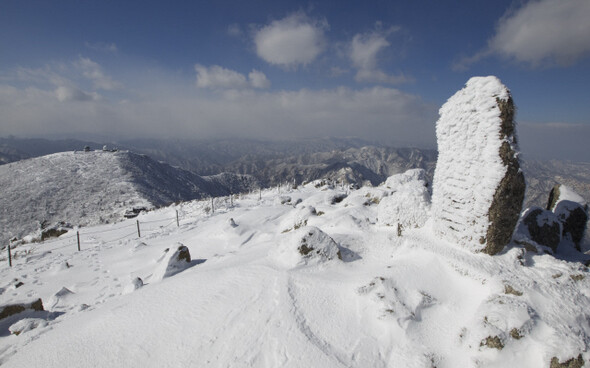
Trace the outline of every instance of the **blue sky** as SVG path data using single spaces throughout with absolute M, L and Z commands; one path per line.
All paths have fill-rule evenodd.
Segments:
M 497 75 L 511 91 L 518 108 L 518 128 L 523 154 L 590 161 L 587 143 L 590 133 L 590 21 L 590 2 L 586 0 L 489 1 L 279 1 L 49 1 L 3 0 L 0 4 L 0 136 L 73 137 L 115 140 L 133 137 L 190 138 L 246 137 L 251 138 L 287 138 L 322 136 L 354 136 L 402 146 L 435 147 L 435 125 L 439 107 L 473 75 Z

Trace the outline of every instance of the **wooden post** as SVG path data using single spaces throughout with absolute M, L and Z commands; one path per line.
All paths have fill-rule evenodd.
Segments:
M 77 232 L 77 241 L 78 251 L 80 251 L 81 250 L 80 245 L 80 235 L 78 230 Z
M 141 237 L 140 230 L 139 220 L 136 220 L 137 226 L 138 237 Z
M 177 227 L 179 227 L 179 217 L 178 210 L 176 210 L 176 217 Z
M 397 225 L 397 235 L 398 237 L 402 236 L 402 231 L 403 227 L 399 222 Z
M 12 267 L 11 249 L 10 243 L 7 248 L 8 250 L 8 256 L 9 266 Z
M 211 198 L 211 210 L 213 214 L 215 210 L 214 207 L 214 200 L 212 196 Z

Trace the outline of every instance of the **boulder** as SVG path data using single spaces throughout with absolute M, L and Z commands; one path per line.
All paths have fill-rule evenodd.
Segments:
M 514 119 L 515 109 L 509 90 L 495 77 L 472 77 L 463 89 L 450 98 L 440 109 L 440 117 L 436 125 L 436 131 L 439 155 L 434 175 L 432 203 L 433 223 L 435 233 L 442 239 L 467 246 L 473 250 L 493 254 L 500 252 L 510 241 L 521 212 L 525 189 L 524 175 L 520 169 Z
M 190 253 L 187 247 L 180 243 L 176 243 L 175 247 L 168 249 L 166 249 L 163 256 L 159 260 L 156 269 L 152 275 L 151 281 L 157 281 L 174 275 L 190 267 L 191 261 Z
M 573 242 L 577 249 L 580 250 L 580 244 L 585 234 L 588 218 L 587 207 L 573 201 L 567 200 L 560 200 L 555 206 L 554 212 L 556 216 L 562 224 L 562 237 L 569 239 Z
M 284 234 L 279 245 L 273 252 L 277 260 L 281 263 L 290 267 L 294 267 L 302 265 L 319 264 L 338 259 L 342 261 L 342 256 L 339 248 L 337 244 L 332 238 L 317 227 L 310 226 L 306 226 L 296 230 Z
M 534 207 L 526 210 L 523 216 L 521 229 L 523 225 L 529 238 L 538 244 L 548 246 L 554 251 L 558 248 L 557 247 L 561 241 L 562 233 L 562 227 L 561 223 L 557 217 L 553 212 L 537 207 Z

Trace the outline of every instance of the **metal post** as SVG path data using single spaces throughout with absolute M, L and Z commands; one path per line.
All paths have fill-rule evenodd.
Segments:
M 8 254 L 9 266 L 12 267 L 11 249 L 10 243 L 7 248 L 8 250 Z
M 140 230 L 139 220 L 136 220 L 137 226 L 138 237 L 141 237 Z
M 78 230 L 77 232 L 77 241 L 78 251 L 80 251 L 81 250 L 80 245 L 80 235 Z
M 177 227 L 179 227 L 179 217 L 178 210 L 176 210 L 176 217 Z
M 212 196 L 211 198 L 211 209 L 213 214 L 215 210 L 214 207 L 214 201 Z

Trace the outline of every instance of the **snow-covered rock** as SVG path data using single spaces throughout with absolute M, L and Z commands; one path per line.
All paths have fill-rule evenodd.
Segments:
M 581 205 L 580 203 L 568 200 L 561 200 L 555 205 L 554 212 L 556 216 L 561 222 L 563 226 L 563 231 L 562 236 L 572 241 L 578 250 L 580 250 L 580 243 L 584 236 L 586 230 L 588 219 L 587 207 Z
M 578 193 L 568 186 L 561 184 L 556 184 L 551 190 L 549 196 L 547 205 L 547 209 L 553 211 L 559 201 L 566 200 L 576 202 L 582 205 L 586 205 L 586 201 Z
M 409 228 L 422 227 L 430 215 L 430 195 L 424 169 L 411 169 L 402 174 L 394 175 L 388 178 L 383 186 L 389 191 L 389 195 L 380 199 L 378 206 L 378 222 L 383 225 L 394 226 L 398 224 L 405 228 Z
M 191 256 L 187 247 L 180 243 L 177 243 L 174 247 L 165 250 L 164 254 L 159 261 L 157 266 L 151 277 L 151 281 L 158 281 L 176 274 L 191 266 Z
M 289 267 L 294 267 L 304 265 L 318 264 L 337 259 L 343 259 L 337 244 L 332 238 L 317 227 L 310 226 L 306 226 L 285 234 L 282 238 L 274 253 L 275 258 L 281 263 Z
M 500 251 L 510 240 L 520 214 L 525 191 L 524 177 L 520 169 L 517 153 L 514 118 L 514 107 L 509 90 L 494 76 L 488 77 L 473 77 L 467 82 L 466 86 L 449 99 L 440 109 L 440 117 L 436 125 L 436 130 L 439 154 L 434 176 L 432 206 L 435 234 L 448 241 L 465 245 L 472 249 L 494 254 Z
M 533 207 L 526 210 L 523 215 L 518 230 L 519 235 L 522 235 L 540 245 L 544 245 L 550 247 L 554 252 L 561 241 L 562 225 L 558 218 L 553 212 L 537 207 Z M 527 241 L 519 238 L 520 241 Z
M 122 294 L 129 294 L 139 289 L 144 286 L 144 284 L 141 278 L 137 277 L 134 277 L 130 282 L 123 290 Z

